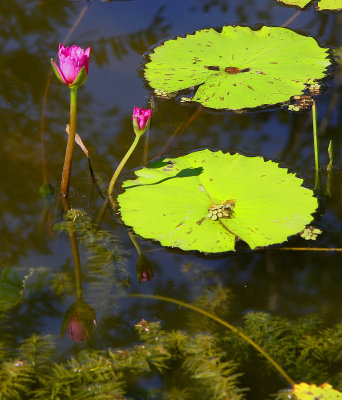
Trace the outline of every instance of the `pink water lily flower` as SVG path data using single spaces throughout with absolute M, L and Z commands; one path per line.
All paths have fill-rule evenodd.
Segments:
M 89 47 L 85 50 L 75 45 L 64 47 L 61 42 L 59 45 L 58 58 L 59 56 L 59 67 L 53 59 L 51 60 L 52 66 L 57 77 L 60 81 L 70 87 L 74 87 L 79 86 L 85 82 L 87 78 L 88 72 L 89 60 L 91 48 Z
M 133 126 L 135 134 L 141 136 L 146 130 L 149 125 L 151 117 L 151 109 L 146 109 L 140 108 L 135 106 L 133 112 L 132 116 L 133 122 Z

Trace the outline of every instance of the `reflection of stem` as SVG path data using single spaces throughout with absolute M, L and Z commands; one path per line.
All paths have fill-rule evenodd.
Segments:
M 71 245 L 74 263 L 75 275 L 75 282 L 76 286 L 77 300 L 79 300 L 83 299 L 82 280 L 81 273 L 80 258 L 77 240 L 75 233 L 72 229 L 68 229 L 68 232 Z
M 140 136 L 136 135 L 134 140 L 131 146 L 124 157 L 121 161 L 114 173 L 110 182 L 109 188 L 108 191 L 108 196 L 111 198 L 113 191 L 115 183 L 121 171 L 137 145 L 140 138 Z
M 69 132 L 63 168 L 62 179 L 60 191 L 61 195 L 65 196 L 68 195 L 69 189 L 71 171 L 73 151 L 75 142 L 76 128 L 77 104 L 77 88 L 73 87 L 70 90 L 70 113 Z
M 51 80 L 52 75 L 52 71 L 49 72 L 45 88 L 42 107 L 41 128 L 41 140 L 42 162 L 42 169 L 43 181 L 46 185 L 48 183 L 48 179 L 46 163 L 46 152 L 44 136 L 45 132 L 45 118 L 47 101 L 49 88 Z
M 331 191 L 332 171 L 334 155 L 333 152 L 333 143 L 331 139 L 328 147 L 329 163 L 327 167 L 327 176 L 326 191 L 325 191 L 327 196 L 331 196 Z
M 291 23 L 299 16 L 302 11 L 303 10 L 298 10 L 295 14 L 290 17 L 281 27 L 286 27 Z
M 327 167 L 327 172 L 330 173 L 332 169 L 334 160 L 334 153 L 333 142 L 331 139 L 328 146 L 328 149 L 329 163 Z
M 146 131 L 144 145 L 143 164 L 145 167 L 148 163 L 148 159 L 149 141 L 149 134 L 151 129 L 152 123 L 152 121 L 150 121 L 150 124 L 148 130 Z M 154 96 L 150 96 L 149 101 L 149 106 L 153 115 L 153 113 L 155 109 Z
M 72 228 L 72 223 L 68 223 L 67 226 L 68 233 L 72 250 L 74 264 L 75 274 L 75 283 L 77 296 L 77 300 L 83 300 L 82 280 L 82 276 L 80 262 L 80 258 L 77 240 L 74 230 Z M 64 210 L 66 212 L 70 210 L 69 200 L 65 197 L 61 198 Z
M 73 33 L 79 24 L 88 8 L 88 5 L 85 5 L 81 11 L 79 15 L 73 25 L 70 29 L 68 33 L 63 42 L 68 42 Z
M 305 247 L 301 248 L 289 247 L 279 247 L 281 248 L 277 248 L 277 250 L 294 251 L 311 251 L 330 252 L 342 252 L 342 248 L 315 248 L 311 247 L 307 248 Z
M 128 231 L 129 236 L 135 247 L 137 251 L 139 256 L 142 255 L 142 252 L 140 247 L 135 237 L 135 235 Z
M 239 329 L 218 317 L 204 310 L 190 304 L 188 304 L 179 300 L 167 297 L 156 295 L 135 294 L 131 294 L 128 296 L 135 297 L 155 299 L 172 303 L 176 304 L 202 314 L 210 318 L 229 329 L 238 335 L 252 346 L 268 360 L 278 371 L 286 380 L 290 385 L 294 385 L 295 383 L 287 374 L 279 364 L 255 342 L 246 335 L 241 331 Z
M 318 140 L 317 123 L 317 113 L 315 100 L 313 98 L 312 111 L 312 115 L 313 135 L 314 148 L 315 164 L 315 178 L 314 189 L 316 190 L 320 190 L 320 176 L 319 171 L 320 167 L 319 158 L 319 144 Z
M 314 190 L 316 191 L 320 191 L 320 171 L 315 169 L 314 184 Z
M 108 204 L 108 199 L 107 197 L 104 201 L 99 213 L 98 214 L 97 219 L 96 217 L 96 222 L 95 222 L 97 226 L 99 226 L 101 222 L 103 217 Z
M 319 146 L 317 132 L 317 117 L 316 104 L 314 99 L 313 101 L 312 107 L 313 135 L 314 143 L 315 163 L 315 170 L 319 170 L 320 166 L 319 161 Z
M 258 53 L 258 56 L 256 57 L 250 58 L 246 63 L 246 65 L 256 60 L 256 58 L 261 56 L 271 51 L 276 47 L 278 47 L 278 43 L 274 45 L 267 48 L 263 51 Z M 300 14 L 302 10 L 300 10 L 298 11 L 286 21 L 285 22 L 281 27 L 283 28 L 290 24 Z
M 273 252 L 269 250 L 268 249 L 265 253 L 267 274 L 268 280 L 268 307 L 273 313 L 276 309 L 278 301 L 278 297 L 275 283 L 276 281 L 275 272 L 275 268 L 273 256 Z
M 143 159 L 143 165 L 146 166 L 148 162 L 148 157 L 149 139 L 149 133 L 150 129 L 149 128 L 145 134 L 144 148 Z
M 178 127 L 162 149 L 158 154 L 157 157 L 158 157 L 166 153 L 166 152 L 169 148 L 176 137 L 182 134 L 185 130 L 197 117 L 203 109 L 203 108 L 200 104 L 199 106 L 188 119 L 184 122 Z

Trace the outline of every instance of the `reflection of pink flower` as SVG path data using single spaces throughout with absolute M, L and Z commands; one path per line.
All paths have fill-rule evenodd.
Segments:
M 73 316 L 70 320 L 67 328 L 68 330 L 68 335 L 72 340 L 77 342 L 79 343 L 87 339 L 87 335 L 82 323 L 77 317 L 78 316 Z
M 142 282 L 146 282 L 150 280 L 153 276 L 154 275 L 149 272 L 151 271 L 142 271 L 141 280 L 140 278 L 140 283 Z
M 92 334 L 93 326 L 97 324 L 96 317 L 94 309 L 82 300 L 78 300 L 69 307 L 64 316 L 62 326 L 61 333 L 61 337 L 63 337 L 67 329 L 68 331 L 68 336 L 74 341 L 79 343 L 86 340 L 91 338 Z
M 150 121 L 151 115 L 151 109 L 146 109 L 140 108 L 135 106 L 133 112 L 132 117 L 133 121 L 133 125 L 135 133 L 135 134 L 140 136 L 144 133 L 148 126 Z
M 139 283 L 150 281 L 153 277 L 154 275 L 153 270 L 153 266 L 152 264 L 147 257 L 142 254 L 141 253 L 138 257 L 136 267 L 136 271 L 137 279 Z
M 59 56 L 59 67 L 54 60 L 51 60 L 53 68 L 58 79 L 63 83 L 69 86 L 78 86 L 84 83 L 87 79 L 89 60 L 91 48 L 89 47 L 85 50 L 75 45 L 64 47 L 61 42 L 59 45 L 58 58 Z

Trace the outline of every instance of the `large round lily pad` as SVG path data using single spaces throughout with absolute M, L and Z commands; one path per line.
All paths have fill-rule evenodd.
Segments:
M 123 185 L 125 192 L 118 196 L 122 220 L 141 236 L 159 241 L 162 245 L 178 247 L 184 250 L 198 250 L 204 252 L 223 252 L 235 249 L 235 241 L 237 237 L 245 241 L 251 248 L 284 242 L 290 236 L 303 230 L 312 219 L 312 214 L 318 206 L 312 191 L 301 186 L 302 181 L 274 162 L 265 160 L 260 157 L 248 157 L 241 155 L 203 150 L 176 158 L 166 158 L 152 164 L 150 168 L 143 168 L 136 171 L 137 179 L 125 181 Z
M 333 11 L 342 10 L 342 0 L 318 0 L 317 4 L 317 8 L 319 11 L 328 10 Z M 277 0 L 281 3 L 292 6 L 296 6 L 300 8 L 303 8 L 307 6 L 313 0 Z
M 240 26 L 224 26 L 221 32 L 211 29 L 203 29 L 192 34 L 167 41 L 154 49 L 150 56 L 150 60 L 145 67 L 144 74 L 151 87 L 158 92 L 170 93 L 193 87 L 198 87 L 191 100 L 210 108 L 235 110 L 287 102 L 293 95 L 300 95 L 307 86 L 326 76 L 326 69 L 330 63 L 328 58 L 327 48 L 320 47 L 314 38 L 301 35 L 287 28 L 264 26 L 258 30 Z

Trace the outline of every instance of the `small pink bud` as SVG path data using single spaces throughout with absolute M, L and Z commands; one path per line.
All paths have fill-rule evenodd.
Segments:
M 135 106 L 133 112 L 132 116 L 133 122 L 133 126 L 135 134 L 141 136 L 146 130 L 149 125 L 151 117 L 151 109 L 146 109 L 140 108 Z
M 89 60 L 91 48 L 89 47 L 85 50 L 75 45 L 64 47 L 62 43 L 59 44 L 58 58 L 59 56 L 59 67 L 53 59 L 51 60 L 52 66 L 57 77 L 61 82 L 71 87 L 76 87 L 82 85 L 86 81 L 88 73 Z

